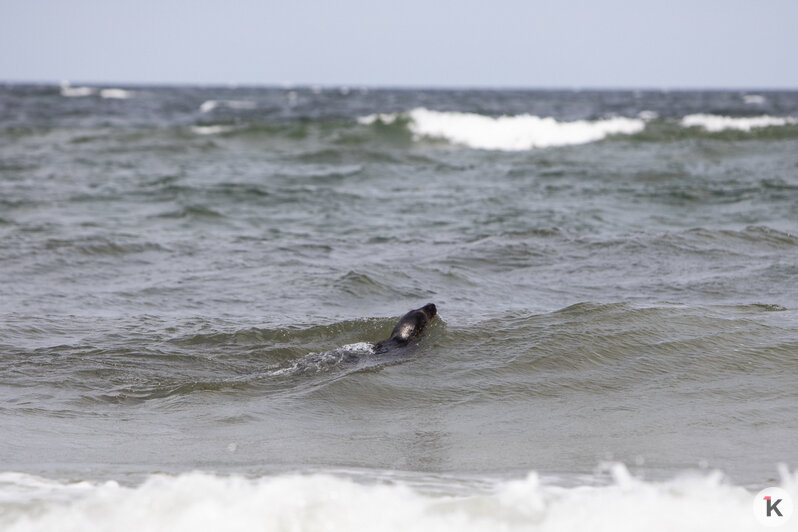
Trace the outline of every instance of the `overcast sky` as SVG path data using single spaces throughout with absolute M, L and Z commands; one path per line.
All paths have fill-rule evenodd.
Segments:
M 798 0 L 485 0 L 481 1 L 395 0 L 261 1 L 249 0 L 0 0 L 0 81 L 60 81 L 110 83 L 166 83 L 287 85 L 524 87 L 753 88 L 798 88 Z

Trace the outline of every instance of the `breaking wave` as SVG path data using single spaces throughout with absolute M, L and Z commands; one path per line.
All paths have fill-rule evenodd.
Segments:
M 110 530 L 122 531 L 267 530 L 421 530 L 455 531 L 514 530 L 541 531 L 568 530 L 624 531 L 719 530 L 726 532 L 756 529 L 752 506 L 754 494 L 745 488 L 729 484 L 719 472 L 694 473 L 658 483 L 636 479 L 622 464 L 605 464 L 612 480 L 568 487 L 556 486 L 534 472 L 519 480 L 499 481 L 434 478 L 404 479 L 393 473 L 376 480 L 329 473 L 279 475 L 251 479 L 202 473 L 151 476 L 138 486 L 128 487 L 115 482 L 61 482 L 18 473 L 0 473 L 0 524 L 6 532 Z M 781 487 L 793 493 L 797 484 L 795 474 L 781 467 Z M 227 450 L 236 452 L 233 443 Z
M 728 130 L 733 130 L 749 132 L 753 129 L 769 127 L 778 127 L 798 124 L 798 118 L 790 117 L 777 117 L 765 115 L 752 117 L 736 117 L 708 114 L 691 114 L 682 118 L 681 123 L 682 127 L 700 127 L 709 132 L 718 132 Z
M 69 81 L 62 81 L 60 85 L 60 92 L 61 96 L 69 98 L 78 98 L 90 96 L 97 94 L 103 99 L 129 99 L 135 97 L 135 92 L 119 88 L 106 88 L 102 89 L 86 86 L 73 87 Z
M 67 81 L 63 81 L 60 86 L 60 94 L 65 97 L 71 98 L 80 97 L 84 97 L 92 95 L 97 91 L 94 88 L 85 86 L 78 87 L 74 87 Z
M 406 113 L 398 114 L 379 114 L 360 117 L 359 122 L 366 125 L 378 122 L 390 124 L 402 118 L 408 121 L 408 127 L 416 137 L 440 138 L 458 144 L 478 149 L 509 151 L 521 151 L 539 148 L 583 144 L 601 140 L 611 135 L 628 135 L 641 132 L 645 127 L 644 119 L 619 117 L 597 120 L 559 121 L 553 118 L 525 114 L 521 115 L 493 117 L 472 113 L 434 111 L 423 108 L 416 108 Z
M 131 99 L 136 94 L 132 91 L 116 88 L 109 88 L 100 90 L 100 97 L 104 99 Z

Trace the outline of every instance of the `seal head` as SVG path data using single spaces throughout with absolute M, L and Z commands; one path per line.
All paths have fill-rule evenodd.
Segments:
M 437 309 L 434 304 L 430 303 L 419 309 L 412 310 L 403 316 L 395 326 L 388 340 L 377 343 L 375 347 L 379 350 L 391 344 L 402 346 L 406 345 L 412 340 L 420 337 L 427 326 L 437 313 Z

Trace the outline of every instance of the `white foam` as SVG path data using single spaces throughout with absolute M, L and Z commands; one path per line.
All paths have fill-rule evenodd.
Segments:
M 209 126 L 192 126 L 191 129 L 195 134 L 202 135 L 212 135 L 219 134 L 231 131 L 235 129 L 234 126 L 224 125 L 211 125 Z
M 245 100 L 206 100 L 200 106 L 200 111 L 204 113 L 210 112 L 216 109 L 216 108 L 225 107 L 237 110 L 250 110 L 256 108 L 256 102 Z
M 68 81 L 63 81 L 61 84 L 60 92 L 62 96 L 67 97 L 84 97 L 89 96 L 95 93 L 97 91 L 93 88 L 89 87 L 72 87 Z
M 386 124 L 391 124 L 396 121 L 399 116 L 398 114 L 374 114 L 361 117 L 357 119 L 358 123 L 365 125 L 370 125 L 379 122 Z
M 525 114 L 521 115 L 493 117 L 470 113 L 432 111 L 421 107 L 404 114 L 409 121 L 409 128 L 417 138 L 422 137 L 442 138 L 457 144 L 479 149 L 510 151 L 520 151 L 538 148 L 582 144 L 597 141 L 614 134 L 633 134 L 642 131 L 645 126 L 645 120 L 637 118 L 612 118 L 600 120 L 558 121 L 553 118 Z M 384 123 L 392 123 L 401 115 L 391 114 L 379 114 L 361 117 L 358 121 L 363 124 L 370 124 L 379 120 Z
M 374 344 L 367 342 L 356 342 L 358 343 L 348 344 L 343 346 L 339 349 L 359 354 L 374 354 Z
M 497 483 L 492 486 L 446 491 L 416 489 L 403 482 L 360 482 L 329 474 L 291 475 L 250 479 L 193 473 L 176 476 L 154 475 L 137 487 L 124 487 L 115 482 L 95 483 L 65 483 L 18 474 L 0 474 L 0 528 L 7 532 L 112 530 L 117 531 L 276 530 L 417 531 L 584 531 L 716 531 L 731 532 L 757 529 L 751 509 L 754 493 L 725 482 L 719 473 L 695 474 L 663 482 L 645 482 L 635 478 L 620 464 L 612 467 L 613 484 L 566 487 L 547 485 L 533 472 L 524 479 Z M 798 476 L 784 469 L 781 487 L 795 494 Z
M 100 94 L 101 98 L 110 99 L 129 99 L 134 97 L 135 93 L 127 90 L 115 88 L 110 88 L 106 89 L 101 89 Z
M 215 100 L 208 100 L 203 102 L 200 106 L 199 110 L 204 113 L 206 113 L 214 110 L 220 104 Z
M 765 115 L 754 117 L 732 117 L 719 115 L 705 114 L 693 114 L 682 117 L 681 124 L 684 127 L 700 127 L 710 132 L 717 132 L 727 130 L 751 131 L 753 129 L 767 127 L 775 127 L 798 124 L 798 118 L 790 117 L 776 117 Z
M 273 376 L 289 375 L 299 373 L 317 373 L 328 370 L 337 366 L 342 362 L 346 360 L 351 360 L 354 355 L 356 357 L 374 354 L 374 344 L 367 342 L 360 342 L 352 344 L 348 344 L 332 350 L 320 353 L 311 353 L 294 362 L 292 365 L 282 368 L 268 371 L 266 375 Z

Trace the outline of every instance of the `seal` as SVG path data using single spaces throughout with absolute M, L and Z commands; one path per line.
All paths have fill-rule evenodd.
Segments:
M 410 311 L 403 316 L 396 325 L 388 339 L 375 344 L 375 352 L 383 352 L 391 347 L 400 347 L 405 346 L 413 340 L 420 337 L 429 323 L 437 315 L 437 309 L 434 304 L 430 303 L 420 308 Z

